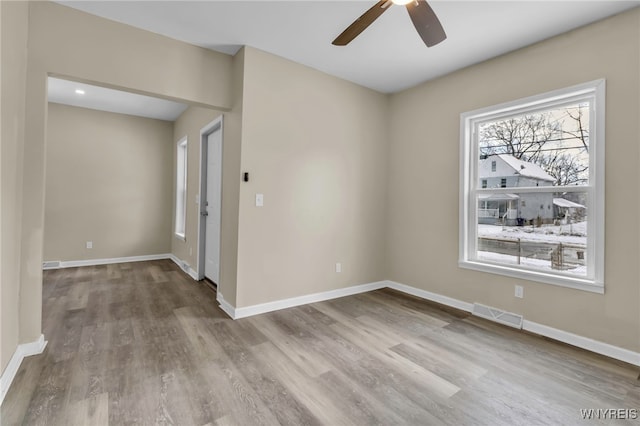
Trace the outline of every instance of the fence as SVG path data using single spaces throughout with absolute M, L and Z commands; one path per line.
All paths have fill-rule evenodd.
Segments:
M 515 257 L 514 261 L 518 264 L 522 264 L 525 259 L 533 259 L 541 261 L 549 261 L 552 269 L 561 270 L 565 270 L 572 269 L 578 266 L 584 266 L 586 261 L 586 245 L 543 242 L 518 239 L 506 239 L 483 237 L 478 237 L 478 243 L 477 250 L 511 256 Z
M 500 219 L 499 209 L 478 209 L 478 218 L 487 218 Z M 518 209 L 507 209 L 507 211 L 503 214 L 502 218 L 510 219 L 512 220 L 518 217 Z
M 499 210 L 497 209 L 478 209 L 478 217 L 481 218 L 493 218 L 498 219 L 499 217 Z

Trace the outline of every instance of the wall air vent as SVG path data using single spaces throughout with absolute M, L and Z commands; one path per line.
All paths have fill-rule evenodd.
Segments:
M 489 307 L 475 302 L 473 306 L 472 314 L 492 321 L 513 327 L 518 329 L 522 329 L 523 320 L 523 316 L 521 315 L 503 311 L 496 308 Z

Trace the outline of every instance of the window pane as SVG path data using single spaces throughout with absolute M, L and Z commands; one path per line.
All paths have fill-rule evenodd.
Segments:
M 187 143 L 185 139 L 177 145 L 177 155 L 176 159 L 177 163 L 176 176 L 176 193 L 175 226 L 175 233 L 183 237 L 185 233 L 186 213 L 186 202 L 187 168 Z
M 589 185 L 589 102 L 581 102 L 573 104 L 542 111 L 523 114 L 486 122 L 479 125 L 478 132 L 478 181 L 487 180 L 489 188 L 500 187 L 506 178 L 506 187 Z
M 500 264 L 515 265 L 538 270 L 559 272 L 582 277 L 587 277 L 587 193 L 555 193 L 551 192 L 533 193 L 514 193 L 504 194 L 480 194 L 477 198 L 477 218 L 478 222 L 477 259 Z
M 461 200 L 459 265 L 465 268 L 601 293 L 604 286 L 604 185 L 604 174 L 605 80 L 598 80 L 461 114 L 461 160 L 463 177 L 460 187 Z

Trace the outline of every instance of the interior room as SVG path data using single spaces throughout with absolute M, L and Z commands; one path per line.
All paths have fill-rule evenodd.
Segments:
M 0 424 L 576 424 L 588 420 L 607 425 L 613 419 L 637 422 L 640 408 L 640 6 L 639 1 L 467 2 L 390 0 L 377 2 L 272 1 L 160 2 L 0 1 L 1 82 L 0 219 Z

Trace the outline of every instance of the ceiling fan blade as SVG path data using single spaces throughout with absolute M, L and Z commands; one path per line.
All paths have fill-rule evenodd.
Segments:
M 407 10 L 415 27 L 425 44 L 430 48 L 446 39 L 446 35 L 442 26 L 435 13 L 425 0 L 416 0 L 409 2 L 406 6 Z
M 380 0 L 379 2 L 368 10 L 342 32 L 332 43 L 333 45 L 342 46 L 347 45 L 378 18 L 383 13 L 391 6 L 390 0 Z

